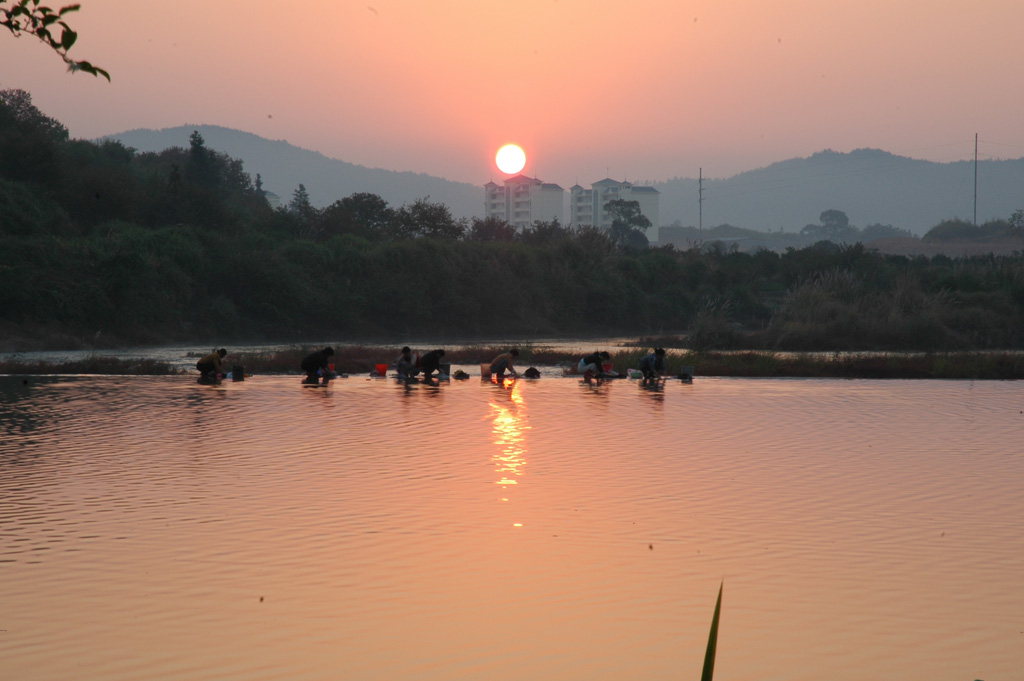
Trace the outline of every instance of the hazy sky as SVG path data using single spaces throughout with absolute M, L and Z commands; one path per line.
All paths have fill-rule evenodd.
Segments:
M 113 81 L 66 73 L 62 62 L 34 38 L 0 35 L 0 87 L 28 89 L 39 109 L 65 123 L 74 137 L 88 138 L 135 129 L 206 123 L 236 128 L 365 166 L 421 172 L 476 184 L 503 177 L 494 164 L 494 151 L 507 141 L 521 144 L 528 154 L 526 173 L 565 186 L 611 177 L 639 181 L 698 176 L 723 177 L 829 148 L 841 152 L 867 146 L 936 162 L 973 159 L 975 133 L 979 133 L 981 159 L 1024 157 L 1024 0 L 637 0 L 629 3 L 598 0 L 430 0 L 307 0 L 300 2 L 257 0 L 81 0 L 82 9 L 68 20 L 81 36 L 70 54 L 108 69 Z

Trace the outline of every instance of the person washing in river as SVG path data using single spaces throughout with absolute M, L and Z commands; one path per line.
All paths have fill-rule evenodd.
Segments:
M 582 358 L 577 367 L 577 373 L 585 375 L 589 372 L 595 376 L 599 376 L 603 375 L 603 365 L 606 360 L 610 359 L 610 354 L 606 351 L 600 351 L 591 354 Z
M 423 373 L 424 380 L 430 380 L 434 371 L 439 371 L 440 367 L 441 359 L 445 354 L 444 349 L 437 349 L 423 355 L 420 360 L 420 368 Z
M 417 358 L 408 346 L 403 346 L 401 353 L 394 363 L 399 379 L 406 379 L 414 377 L 420 372 L 417 366 Z
M 665 370 L 665 350 L 661 348 L 656 348 L 653 352 L 640 359 L 639 368 L 643 375 L 643 382 L 651 381 L 658 377 L 664 376 Z
M 506 369 L 514 378 L 518 376 L 514 367 L 514 362 L 519 355 L 518 349 L 514 348 L 507 352 L 499 355 L 492 360 L 490 367 L 490 371 L 492 375 L 497 375 L 498 380 L 503 380 Z
M 329 367 L 329 358 L 334 355 L 333 348 L 328 347 L 312 353 L 303 359 L 301 363 L 301 370 L 306 373 L 306 377 L 305 382 L 314 383 L 318 382 L 321 373 L 325 383 L 336 375 Z
M 227 350 L 222 348 L 205 356 L 197 362 L 196 367 L 201 375 L 199 380 L 214 382 L 218 380 L 223 373 L 223 369 L 221 360 L 227 355 Z

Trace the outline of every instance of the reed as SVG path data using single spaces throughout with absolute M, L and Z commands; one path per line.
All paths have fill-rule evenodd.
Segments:
M 717 641 L 719 628 L 722 594 L 724 584 L 724 580 L 720 585 L 707 645 L 702 672 L 702 681 L 712 681 L 713 671 L 717 647 Z
M 697 376 L 839 378 L 862 379 L 944 379 L 1017 380 L 1024 379 L 1024 354 L 1016 352 L 885 353 L 780 353 L 752 351 L 735 353 L 721 352 L 693 353 L 686 357 L 686 363 L 693 365 Z
M 266 374 L 284 374 L 301 373 L 301 362 L 307 355 L 324 347 L 302 345 L 282 349 L 232 353 L 227 358 L 231 364 L 244 366 L 247 373 Z M 330 359 L 338 373 L 368 373 L 378 363 L 390 363 L 398 356 L 400 348 L 391 348 L 364 345 L 346 346 L 338 344 L 330 344 L 335 353 Z
M 174 375 L 182 373 L 167 362 L 151 359 L 134 358 L 130 359 L 116 358 L 97 355 L 78 360 L 55 362 L 34 361 L 30 362 L 20 361 L 15 358 L 0 360 L 0 374 L 17 375 L 48 375 L 59 374 L 98 375 Z

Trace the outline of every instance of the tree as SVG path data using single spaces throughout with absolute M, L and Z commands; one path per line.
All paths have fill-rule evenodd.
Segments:
M 1019 234 L 1024 233 L 1024 209 L 1017 209 L 1011 216 L 1009 220 L 1010 227 L 1014 232 Z
M 963 239 L 970 240 L 977 238 L 981 230 L 973 222 L 958 218 L 954 218 L 941 221 L 940 223 L 928 231 L 921 239 L 925 242 L 937 242 Z
M 1011 216 L 1008 222 L 1009 226 L 1008 230 L 1011 234 L 1019 236 L 1024 235 L 1024 209 L 1017 209 Z
M 493 241 L 510 242 L 515 240 L 517 229 L 502 218 L 491 216 L 483 219 L 476 217 L 472 218 L 466 239 L 476 241 Z
M 198 131 L 194 130 L 189 138 L 190 145 L 188 153 L 188 159 L 185 169 L 186 178 L 193 184 L 208 188 L 216 184 L 216 169 L 212 161 L 212 152 L 206 148 L 204 139 Z
M 388 236 L 394 216 L 394 211 L 389 208 L 386 201 L 376 194 L 361 192 L 337 201 L 317 212 L 316 218 L 317 226 L 314 230 L 318 237 L 325 239 L 342 234 L 352 234 L 370 240 L 380 240 Z
M 44 183 L 51 182 L 57 174 L 56 161 L 60 147 L 68 141 L 68 131 L 61 123 L 43 114 L 32 103 L 31 95 L 26 91 L 18 89 L 0 90 L 0 176 L 19 181 L 30 181 Z
M 419 237 L 454 240 L 462 237 L 467 228 L 465 221 L 455 219 L 452 215 L 449 208 L 443 204 L 430 202 L 428 197 L 416 200 L 410 205 L 403 205 L 397 212 L 392 225 L 393 229 L 392 234 L 394 238 L 405 239 Z
M 77 61 L 70 58 L 68 52 L 77 40 L 77 33 L 70 28 L 63 18 L 66 14 L 76 11 L 80 8 L 79 4 L 68 5 L 56 11 L 46 6 L 39 6 L 39 0 L 0 0 L 0 26 L 7 28 L 16 38 L 23 34 L 33 35 L 53 50 L 68 65 L 68 70 L 73 72 L 82 71 L 97 76 L 103 76 L 110 82 L 110 73 L 86 61 Z M 54 34 L 59 28 L 60 32 L 59 37 Z
M 394 218 L 394 210 L 389 207 L 387 201 L 378 195 L 366 192 L 357 192 L 339 201 L 341 207 L 349 213 L 356 224 L 360 226 L 360 231 L 364 231 L 378 238 L 382 237 Z
M 526 229 L 519 235 L 519 239 L 524 243 L 537 246 L 550 246 L 566 240 L 571 236 L 571 231 L 563 227 L 556 218 L 551 221 L 535 221 L 532 227 Z
M 917 238 L 913 233 L 906 229 L 894 227 L 888 224 L 875 223 L 864 227 L 860 234 L 862 242 L 866 242 L 877 239 L 888 238 Z
M 308 192 L 302 183 L 294 190 L 292 199 L 288 205 L 288 210 L 293 213 L 299 215 L 301 218 L 308 219 L 312 217 L 315 210 L 311 204 Z
M 855 240 L 859 234 L 857 228 L 850 225 L 849 220 L 845 212 L 833 208 L 822 212 L 819 217 L 820 225 L 808 224 L 801 230 L 801 234 L 834 241 Z
M 612 216 L 613 220 L 608 234 L 618 246 L 628 249 L 639 250 L 646 248 L 649 244 L 644 231 L 651 227 L 651 221 L 641 213 L 639 201 L 628 201 L 621 199 L 616 199 L 606 203 L 604 207 L 606 212 Z
M 819 217 L 822 226 L 823 236 L 838 241 L 855 240 L 859 231 L 854 227 L 850 225 L 849 220 L 845 212 L 834 209 L 829 209 L 821 213 Z
M 67 128 L 57 120 L 43 114 L 32 102 L 31 93 L 21 89 L 5 89 L 0 91 L 0 108 L 17 123 L 29 127 L 47 137 L 54 142 L 63 142 L 69 140 L 69 134 Z
M 849 225 L 849 220 L 847 215 L 842 211 L 834 209 L 830 209 L 822 212 L 819 217 L 819 221 L 828 232 L 834 233 L 838 233 L 846 229 Z

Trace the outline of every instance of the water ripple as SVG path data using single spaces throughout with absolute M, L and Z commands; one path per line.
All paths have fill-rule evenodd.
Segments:
M 856 679 L 894 675 L 904 678 L 1010 677 L 1024 666 L 1022 648 L 1013 642 L 1024 600 L 1017 584 L 1024 539 L 1018 529 L 1021 409 L 1016 385 L 1010 383 L 703 379 L 653 390 L 628 380 L 589 384 L 557 377 L 502 386 L 477 380 L 428 386 L 352 377 L 323 388 L 303 388 L 296 377 L 264 377 L 212 387 L 185 378 L 75 377 L 40 379 L 27 387 L 0 376 L 0 551 L 0 677 L 24 679 L 373 679 L 666 678 L 699 666 L 716 588 L 724 576 L 727 590 L 718 667 L 731 678 Z

